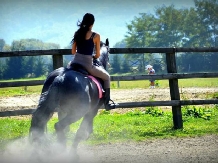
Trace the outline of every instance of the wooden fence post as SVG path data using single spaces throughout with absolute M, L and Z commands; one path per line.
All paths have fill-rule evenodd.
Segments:
M 181 105 L 177 106 L 172 106 L 173 121 L 174 125 L 174 129 L 181 129 L 183 128 L 182 113 L 181 109 Z M 166 57 L 167 69 L 168 73 L 177 73 L 176 61 L 175 54 L 175 49 L 173 53 L 166 53 Z M 180 100 L 180 96 L 178 83 L 178 79 L 169 79 L 169 83 L 170 89 L 171 100 Z
M 120 81 L 118 79 L 117 83 L 117 87 L 120 88 Z
M 53 60 L 53 70 L 54 70 L 60 67 L 63 67 L 63 55 L 59 54 L 56 54 L 52 56 Z

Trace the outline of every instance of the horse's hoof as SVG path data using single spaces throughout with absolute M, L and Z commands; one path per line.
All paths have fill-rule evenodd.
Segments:
M 80 158 L 78 154 L 73 154 L 72 157 L 72 162 L 74 163 L 78 163 L 80 160 Z
M 73 162 L 79 162 L 80 158 L 79 159 L 79 155 L 74 155 L 73 158 Z
M 72 149 L 70 152 L 70 153 L 72 157 L 72 161 L 76 163 L 79 162 L 80 158 L 75 149 Z

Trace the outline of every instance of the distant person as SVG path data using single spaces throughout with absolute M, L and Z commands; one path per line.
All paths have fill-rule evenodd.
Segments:
M 153 66 L 149 65 L 147 65 L 146 68 L 148 71 L 148 75 L 154 75 L 155 73 L 155 69 L 154 71 Z M 155 80 L 153 79 L 148 80 L 150 81 L 150 88 L 153 88 L 151 89 L 155 88 Z
M 102 67 L 94 66 L 93 63 L 93 57 L 97 59 L 98 58 L 100 57 L 100 34 L 97 33 L 92 31 L 92 28 L 94 24 L 95 19 L 93 14 L 89 13 L 87 13 L 83 16 L 83 20 L 80 22 L 79 20 L 77 24 L 79 28 L 75 33 L 71 42 L 72 44 L 72 54 L 75 55 L 74 59 L 71 63 L 78 63 L 85 67 L 88 72 L 92 75 L 100 78 L 104 81 L 104 85 L 103 87 L 105 91 L 104 101 L 104 105 L 106 110 L 114 109 L 115 108 L 117 104 L 113 103 L 108 103 L 111 101 L 110 98 L 110 76 L 108 72 L 104 69 Z M 95 46 L 95 50 L 96 54 L 93 55 L 93 50 Z

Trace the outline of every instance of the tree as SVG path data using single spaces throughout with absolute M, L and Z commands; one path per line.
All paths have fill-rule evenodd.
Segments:
M 6 63 L 7 67 L 5 69 L 4 74 L 4 78 L 7 79 L 12 79 L 21 78 L 25 76 L 25 72 L 23 71 L 23 67 L 22 67 L 24 62 L 24 58 L 22 57 L 9 57 L 8 59 L 7 57 Z M 11 46 L 11 50 L 14 51 L 23 50 L 25 49 L 23 44 L 22 43 L 22 42 L 17 41 L 13 41 Z
M 114 48 L 125 48 L 126 47 L 126 43 L 124 39 L 122 41 L 115 43 Z
M 218 46 L 218 18 L 217 20 L 218 14 L 218 0 L 206 0 L 198 1 L 200 0 L 195 0 L 195 2 L 196 10 L 199 21 L 204 28 L 202 28 L 201 35 L 200 35 L 202 38 L 202 46 L 213 47 L 214 47 Z
M 121 63 L 120 58 L 118 54 L 115 54 L 112 61 L 111 65 L 112 71 L 111 69 L 112 73 L 120 73 L 121 71 L 121 65 L 120 67 Z
M 217 20 L 218 14 L 218 0 L 206 0 L 198 1 L 200 0 L 195 0 L 196 11 L 198 14 L 198 18 L 201 25 L 203 27 L 200 35 L 199 38 L 201 41 L 200 47 L 218 47 L 218 18 Z M 218 55 L 217 55 L 214 53 L 210 53 L 206 55 L 205 55 L 204 59 L 205 63 L 205 69 L 203 70 L 211 70 L 213 71 L 218 70 Z
M 126 73 L 130 72 L 131 69 L 130 68 L 129 62 L 125 57 L 121 65 L 121 71 L 122 73 Z
M 25 73 L 24 75 L 22 64 L 23 66 L 23 58 L 21 57 L 11 57 L 7 59 L 6 62 L 7 67 L 6 68 L 4 72 L 4 78 L 7 79 L 16 79 L 20 78 L 25 77 Z
M 129 47 L 141 48 L 151 46 L 153 45 L 151 44 L 154 40 L 153 41 L 154 37 L 153 36 L 155 35 L 157 26 L 156 25 L 156 19 L 154 16 L 154 15 L 144 13 L 140 13 L 138 17 L 134 17 L 134 20 L 131 21 L 130 24 L 127 24 L 127 33 L 125 36 L 126 46 Z
M 3 51 L 4 45 L 5 47 L 5 43 L 4 39 L 0 39 L 0 51 Z
M 11 57 L 6 60 L 6 67 L 3 71 L 4 77 L 8 79 L 11 78 L 15 79 L 16 78 L 22 78 L 30 75 L 31 76 L 39 76 L 44 75 L 47 70 L 45 64 L 48 64 L 49 61 L 46 62 L 46 61 L 48 57 L 46 56 L 41 56 L 37 57 L 33 56 L 27 56 L 23 57 Z M 36 39 L 20 39 L 22 40 L 17 40 L 13 41 L 11 46 L 9 50 L 13 51 L 38 50 L 54 49 L 58 49 L 61 47 L 57 44 L 51 43 L 44 43 L 40 40 Z
M 184 21 L 186 16 L 187 10 L 185 9 L 177 9 L 173 6 L 175 5 L 173 5 L 166 7 L 167 6 L 163 6 L 161 7 L 156 9 L 156 13 L 157 21 L 156 21 L 158 29 L 157 27 L 155 38 L 156 36 L 155 43 L 156 41 L 155 46 L 162 47 L 179 47 L 183 46 L 182 38 L 184 37 L 183 26 Z
M 218 27 L 218 0 L 195 0 L 195 7 L 191 7 L 190 9 L 176 9 L 173 5 L 169 6 L 163 6 L 155 9 L 155 15 L 151 15 L 144 13 L 140 13 L 138 17 L 134 17 L 130 24 L 127 24 L 127 33 L 125 37 L 125 40 L 127 47 L 217 47 Z M 218 56 L 213 53 L 209 53 L 200 55 L 189 53 L 189 55 L 176 55 L 179 57 L 177 59 L 180 70 L 187 70 L 187 66 L 192 71 L 218 70 Z M 137 60 L 142 65 L 138 67 L 143 67 L 142 61 L 146 62 L 148 60 L 140 54 L 125 56 L 132 60 Z M 165 63 L 165 55 L 162 55 L 162 61 L 158 60 L 159 63 Z M 163 66 L 159 69 L 164 70 Z
M 11 51 L 11 46 L 6 44 L 5 44 L 2 51 L 6 51 L 4 52 L 8 51 Z
M 3 74 L 5 70 L 6 64 L 5 66 L 5 62 L 1 59 L 0 60 L 0 79 L 3 79 L 4 74 L 3 76 Z
M 195 0 L 195 8 L 190 9 L 184 22 L 184 30 L 186 42 L 183 47 L 216 47 L 218 46 L 217 42 L 218 32 L 218 22 L 217 18 L 218 14 L 218 1 L 216 0 L 205 0 L 201 1 Z M 180 67 L 185 71 L 213 71 L 218 70 L 218 57 L 217 55 L 213 53 L 209 53 L 198 55 L 197 55 L 193 53 L 190 53 L 186 55 L 181 55 Z M 183 69 L 182 67 L 181 65 L 183 65 Z
M 44 75 L 46 71 L 45 64 L 42 56 L 37 56 L 35 63 L 34 69 L 33 72 L 37 78 L 38 77 Z
M 37 57 L 33 56 L 27 56 L 23 57 L 24 62 L 23 60 L 23 67 L 22 65 L 23 69 L 23 70 L 26 75 L 27 76 L 31 76 L 29 77 L 34 76 L 33 74 L 36 62 L 35 59 Z
M 199 37 L 203 27 L 202 26 L 198 18 L 197 13 L 195 8 L 190 8 L 190 9 L 186 11 L 186 16 L 183 22 L 183 29 L 184 35 L 182 39 L 183 45 L 183 47 L 199 47 L 200 45 L 201 39 L 199 39 Z
M 124 54 L 118 54 L 114 55 L 110 55 L 109 57 L 110 57 L 109 61 L 113 60 L 112 61 L 111 65 L 112 73 L 117 73 L 121 72 L 125 73 L 129 71 L 130 69 L 127 59 L 126 59 Z M 117 42 L 114 46 L 114 48 L 125 48 L 126 46 L 126 44 L 125 40 L 121 40 L 123 41 Z M 120 61 L 123 60 L 123 62 Z

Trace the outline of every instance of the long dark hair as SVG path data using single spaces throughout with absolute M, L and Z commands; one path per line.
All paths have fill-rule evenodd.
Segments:
M 89 27 L 94 24 L 95 19 L 93 14 L 89 13 L 86 13 L 83 17 L 83 18 L 82 22 L 78 21 L 77 24 L 77 25 L 79 28 L 75 33 L 73 38 L 71 42 L 72 43 L 76 42 L 77 44 L 77 45 L 82 43 L 85 40 L 86 34 L 89 30 Z

